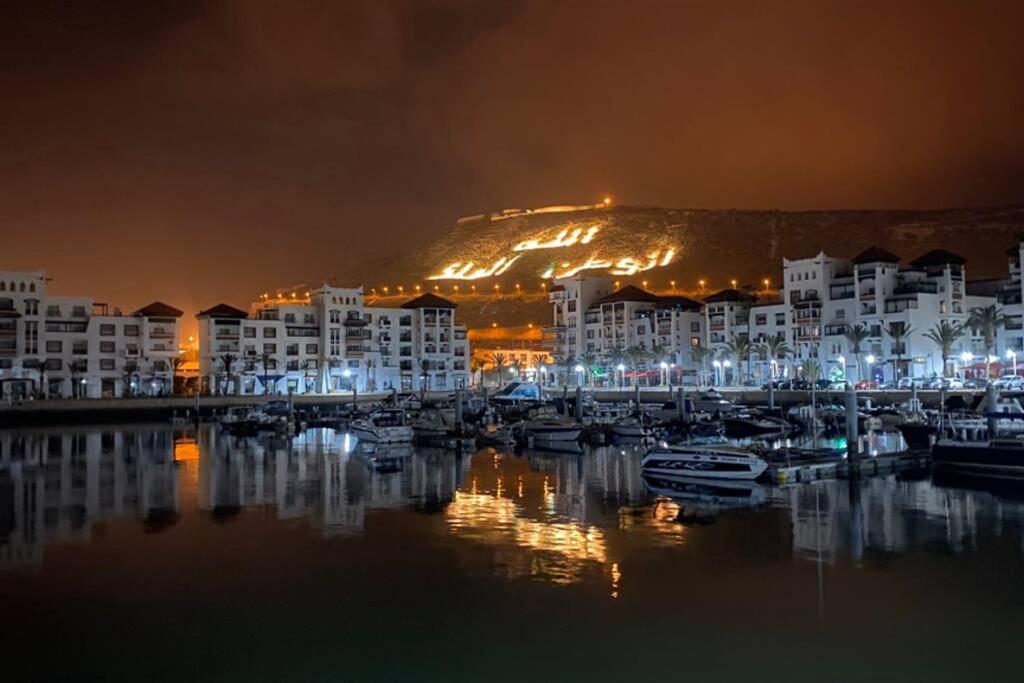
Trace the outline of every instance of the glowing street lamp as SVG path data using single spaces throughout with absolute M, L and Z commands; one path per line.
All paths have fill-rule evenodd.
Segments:
M 415 288 L 415 289 L 418 294 L 421 290 L 421 286 L 420 285 L 416 285 Z
M 1012 371 L 1014 376 L 1018 375 L 1017 374 L 1017 363 L 1016 359 L 1018 354 L 1012 349 L 1007 349 L 1006 353 L 1007 357 L 1012 360 Z
M 737 280 L 735 279 L 731 279 L 730 282 L 733 289 L 736 289 L 737 287 Z
M 837 361 L 842 371 L 843 377 L 843 381 L 846 382 L 846 361 L 845 356 L 839 354 Z
M 671 289 L 674 293 L 676 286 L 676 282 L 675 280 L 671 280 L 670 283 Z
M 645 290 L 646 289 L 648 285 L 648 281 L 644 280 L 642 282 L 642 286 Z
M 517 283 L 515 285 L 516 292 L 519 293 L 520 293 L 521 290 L 520 285 L 521 284 Z
M 664 361 L 660 362 L 661 374 L 661 383 L 663 386 L 666 382 L 666 378 L 668 367 L 668 363 Z
M 698 281 L 700 292 L 701 290 L 702 294 L 705 289 L 706 282 L 703 278 Z
M 625 368 L 624 364 L 621 363 L 617 365 L 617 369 L 620 375 L 620 381 L 619 385 L 620 389 L 624 386 L 624 374 Z
M 722 383 L 722 362 L 716 359 L 712 362 L 715 372 L 715 378 L 720 386 Z
M 770 286 L 770 280 L 766 277 L 763 281 L 764 287 L 766 292 L 769 290 Z
M 399 294 L 403 294 L 404 292 L 404 287 L 400 285 L 397 287 Z

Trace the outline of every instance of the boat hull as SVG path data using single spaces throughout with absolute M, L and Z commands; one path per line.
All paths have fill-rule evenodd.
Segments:
M 1024 449 L 1019 445 L 1001 445 L 996 442 L 955 442 L 939 441 L 932 449 L 933 462 L 936 469 L 958 474 L 1003 479 L 1024 479 Z
M 727 479 L 752 480 L 762 475 L 768 467 L 767 462 L 760 458 L 742 455 L 733 455 L 713 450 L 694 450 L 690 451 L 668 450 L 656 450 L 648 453 L 642 462 L 642 470 L 646 474 L 695 477 L 709 479 Z

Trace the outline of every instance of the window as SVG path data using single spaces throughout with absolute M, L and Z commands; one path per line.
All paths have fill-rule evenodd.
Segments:
M 101 324 L 99 330 L 100 336 L 115 336 L 115 326 L 112 324 Z
M 755 324 L 763 326 L 767 324 L 767 314 L 756 314 L 755 319 Z
M 263 327 L 263 338 L 276 338 L 276 334 L 277 330 L 273 327 Z
M 46 353 L 62 353 L 62 341 L 49 341 L 49 339 L 46 343 Z
M 263 353 L 272 354 L 276 354 L 277 350 L 276 344 L 272 343 L 265 343 L 263 346 Z
M 124 325 L 124 335 L 128 337 L 139 337 L 139 325 Z
M 288 344 L 286 347 L 286 355 L 293 356 L 298 356 L 299 348 L 298 344 Z
M 845 309 L 838 309 L 836 310 L 836 314 L 835 316 L 837 320 L 840 320 L 845 319 Z
M 340 324 L 341 320 L 340 311 L 336 310 L 331 310 L 329 313 L 329 317 L 330 323 L 335 324 Z
M 692 322 L 691 325 L 691 332 L 695 333 L 700 332 L 700 323 L 698 322 Z
M 785 325 L 785 313 L 775 313 L 775 323 L 777 326 L 781 326 Z
M 700 337 L 692 337 L 691 338 L 690 342 L 692 347 L 697 347 L 701 346 L 701 341 Z
M 63 364 L 61 359 L 57 358 L 48 358 L 45 363 L 45 369 L 49 371 L 59 371 L 63 368 Z
M 27 321 L 24 323 L 25 335 L 25 354 L 30 355 L 38 354 L 39 345 L 38 344 L 38 327 L 39 323 L 36 321 Z
M 100 353 L 115 353 L 115 342 L 111 341 L 100 341 Z
M 115 359 L 111 358 L 104 358 L 99 360 L 99 364 L 100 370 L 107 371 L 111 371 L 115 370 Z
M 38 315 L 38 300 L 31 299 L 27 299 L 24 303 L 25 303 L 25 315 L 33 316 Z
M 296 320 L 294 314 L 292 313 L 286 313 L 284 317 L 284 322 L 294 324 Z
M 78 305 L 77 306 L 73 306 L 72 311 L 72 317 L 86 317 L 86 311 L 84 306 Z
M 256 329 L 253 327 L 244 327 L 243 330 L 243 336 L 246 338 L 256 338 Z
M 61 317 L 61 311 L 59 306 L 55 305 L 48 305 L 47 308 L 47 314 L 46 312 L 47 317 Z
M 314 343 L 310 344 L 306 344 L 305 353 L 311 355 L 316 355 L 318 352 L 318 345 Z

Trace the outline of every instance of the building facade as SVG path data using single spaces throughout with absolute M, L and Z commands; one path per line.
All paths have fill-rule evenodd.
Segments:
M 20 272 L 0 272 L 0 389 L 4 398 L 11 399 L 34 397 L 61 398 L 88 398 L 169 395 L 173 390 L 174 362 L 178 354 L 180 310 L 157 301 L 127 315 L 87 297 L 54 296 L 49 294 L 46 271 Z
M 661 297 L 629 285 L 615 291 L 607 277 L 574 278 L 551 288 L 549 298 L 553 308 L 553 325 L 545 328 L 545 338 L 554 356 L 578 359 L 589 353 L 598 356 L 599 364 L 617 369 L 622 350 L 637 349 L 652 351 L 652 357 L 638 368 L 640 384 L 663 383 L 658 364 L 668 362 L 680 379 L 705 375 L 720 383 L 755 383 L 802 374 L 808 361 L 818 362 L 821 376 L 891 383 L 901 378 L 975 373 L 989 352 L 980 333 L 967 325 L 971 310 L 1001 302 L 1009 319 L 998 335 L 999 353 L 1024 350 L 1024 283 L 1020 280 L 1024 242 L 1010 253 L 1009 276 L 998 295 L 967 286 L 965 259 L 948 251 L 934 250 L 901 267 L 901 257 L 873 247 L 848 260 L 820 253 L 807 259 L 783 259 L 783 285 L 775 299 L 760 298 L 750 291 L 727 289 L 711 294 L 700 302 L 682 297 Z M 941 348 L 927 335 L 944 321 L 963 329 L 944 362 Z M 772 359 L 765 346 L 772 340 L 781 340 L 789 350 L 785 358 Z M 736 354 L 737 339 L 751 341 L 751 351 L 740 361 Z M 700 364 L 692 357 L 697 346 L 710 352 Z
M 469 344 L 465 327 L 455 323 L 455 304 L 433 294 L 425 294 L 394 309 L 367 305 L 361 288 L 324 287 L 304 295 L 261 297 L 247 312 L 222 303 L 199 313 L 199 354 L 201 391 L 210 394 L 262 394 L 360 392 L 419 389 L 443 390 L 469 386 Z

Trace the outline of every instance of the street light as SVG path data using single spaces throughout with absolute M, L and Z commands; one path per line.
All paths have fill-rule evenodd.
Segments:
M 620 390 L 624 384 L 624 372 L 625 368 L 624 364 L 617 364 L 617 369 L 620 374 Z
M 712 364 L 715 369 L 715 376 L 718 384 L 722 383 L 721 373 L 722 375 L 722 362 L 716 359 Z
M 1013 375 L 1016 376 L 1017 374 L 1017 366 L 1016 361 L 1017 353 L 1012 349 L 1007 349 L 1006 353 L 1007 357 L 1012 360 L 1012 365 Z
M 843 381 L 846 381 L 846 362 L 845 356 L 841 355 L 836 359 L 842 369 L 843 377 Z
M 663 386 L 666 382 L 666 375 L 668 368 L 668 363 L 663 360 L 660 364 L 661 371 L 662 371 L 661 383 Z
M 960 356 L 962 363 L 962 375 L 966 378 L 966 372 L 967 366 L 974 358 L 973 354 L 969 351 L 963 351 Z

